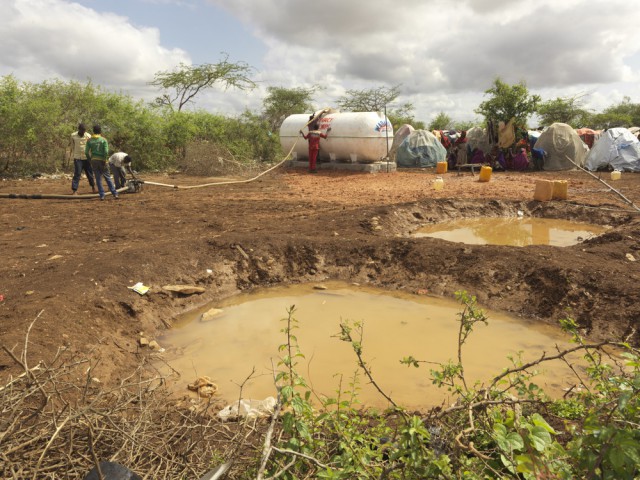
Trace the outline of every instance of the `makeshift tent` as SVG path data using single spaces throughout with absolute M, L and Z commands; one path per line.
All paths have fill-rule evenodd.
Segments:
M 613 128 L 604 132 L 596 142 L 586 158 L 585 167 L 589 170 L 594 171 L 609 166 L 615 170 L 636 172 L 640 172 L 640 140 L 626 128 Z
M 420 168 L 435 167 L 437 162 L 445 161 L 446 155 L 446 151 L 439 140 L 430 132 L 426 130 L 415 130 L 406 137 L 398 148 L 396 154 L 396 162 L 398 167 L 416 167 Z
M 592 148 L 595 141 L 599 136 L 599 132 L 588 128 L 581 128 L 576 130 L 576 132 L 586 145 L 590 148 Z
M 587 147 L 572 127 L 563 123 L 554 123 L 541 133 L 535 144 L 535 148 L 544 151 L 544 163 L 543 168 L 550 171 L 567 170 L 576 168 L 576 164 L 583 167 L 588 148 Z
M 408 124 L 404 124 L 396 131 L 394 135 L 392 145 L 389 154 L 390 160 L 394 161 L 397 154 L 397 150 L 407 136 L 408 136 L 414 131 L 415 131 L 414 127 Z
M 446 136 L 449 140 L 452 146 L 456 140 L 460 137 L 460 135 L 456 130 L 452 129 L 448 130 L 445 130 L 441 133 Z
M 537 141 L 542 133 L 541 131 L 535 130 L 529 130 L 528 129 L 527 134 L 529 144 L 529 148 L 533 153 L 533 150 Z
M 514 124 L 514 119 L 512 119 L 506 124 L 501 120 L 498 125 L 498 146 L 501 148 L 509 148 L 514 144 L 516 140 L 516 136 Z
M 479 127 L 471 127 L 467 132 L 467 136 L 469 148 L 471 152 L 477 148 L 481 150 L 485 154 L 489 153 L 491 149 L 490 141 L 486 129 Z

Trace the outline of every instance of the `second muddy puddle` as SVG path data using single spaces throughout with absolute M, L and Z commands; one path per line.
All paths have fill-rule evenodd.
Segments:
M 500 217 L 494 218 L 482 217 L 480 218 L 467 218 L 423 226 L 414 233 L 414 237 L 430 237 L 443 239 L 448 241 L 479 245 L 484 244 L 517 246 L 538 245 L 546 245 L 562 247 L 574 245 L 608 231 L 608 227 L 586 223 L 567 220 L 529 217 Z

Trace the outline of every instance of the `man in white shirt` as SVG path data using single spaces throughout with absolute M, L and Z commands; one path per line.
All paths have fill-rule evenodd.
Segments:
M 116 189 L 119 189 L 125 186 L 127 173 L 129 173 L 134 180 L 136 178 L 131 167 L 132 159 L 127 153 L 119 152 L 112 155 L 109 159 L 109 165 L 110 171 L 114 179 Z
M 92 189 L 92 193 L 96 193 L 94 176 L 90 161 L 86 158 L 85 151 L 86 142 L 92 136 L 86 130 L 85 124 L 81 123 L 78 126 L 78 130 L 71 135 L 70 140 L 71 152 L 74 162 L 74 173 L 72 181 L 72 194 L 77 196 L 77 191 L 82 172 L 84 170 L 90 185 Z

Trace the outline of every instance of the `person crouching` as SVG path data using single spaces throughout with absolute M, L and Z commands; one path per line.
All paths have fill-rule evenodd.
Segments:
M 113 177 L 116 189 L 124 188 L 126 182 L 127 172 L 133 179 L 137 179 L 131 167 L 132 163 L 132 158 L 126 153 L 122 152 L 118 152 L 109 157 L 109 167 L 111 174 Z

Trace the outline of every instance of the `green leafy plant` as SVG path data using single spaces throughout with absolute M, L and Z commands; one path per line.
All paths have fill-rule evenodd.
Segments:
M 344 389 L 342 376 L 334 398 L 319 398 L 298 372 L 304 358 L 294 334 L 299 327 L 290 307 L 283 330 L 287 340 L 279 348 L 282 355 L 276 376 L 279 394 L 278 407 L 271 422 L 274 430 L 281 411 L 280 431 L 274 443 L 272 428 L 265 443 L 262 462 L 257 478 L 390 479 L 420 478 L 453 479 L 519 478 L 524 479 L 635 479 L 640 474 L 639 397 L 640 379 L 638 350 L 625 343 L 603 342 L 589 345 L 579 336 L 576 322 L 569 318 L 561 322 L 576 346 L 525 363 L 520 354 L 509 357 L 511 365 L 486 382 L 471 383 L 465 378 L 464 347 L 479 323 L 487 324 L 487 316 L 476 306 L 476 298 L 460 291 L 456 296 L 463 306 L 458 322 L 458 358 L 441 363 L 420 360 L 410 354 L 400 362 L 416 369 L 423 364 L 437 365 L 429 371 L 435 386 L 455 395 L 455 404 L 432 409 L 424 414 L 411 414 L 393 400 L 375 379 L 372 363 L 366 359 L 363 322 L 341 321 L 337 338 L 351 345 L 358 368 Z M 540 365 L 554 361 L 564 361 L 574 369 L 580 388 L 571 389 L 562 400 L 551 401 L 534 381 Z M 391 407 L 383 412 L 362 408 L 358 399 L 361 377 L 374 386 Z M 573 352 L 582 352 L 585 364 L 583 376 L 566 358 Z M 621 349 L 613 355 L 612 348 Z

